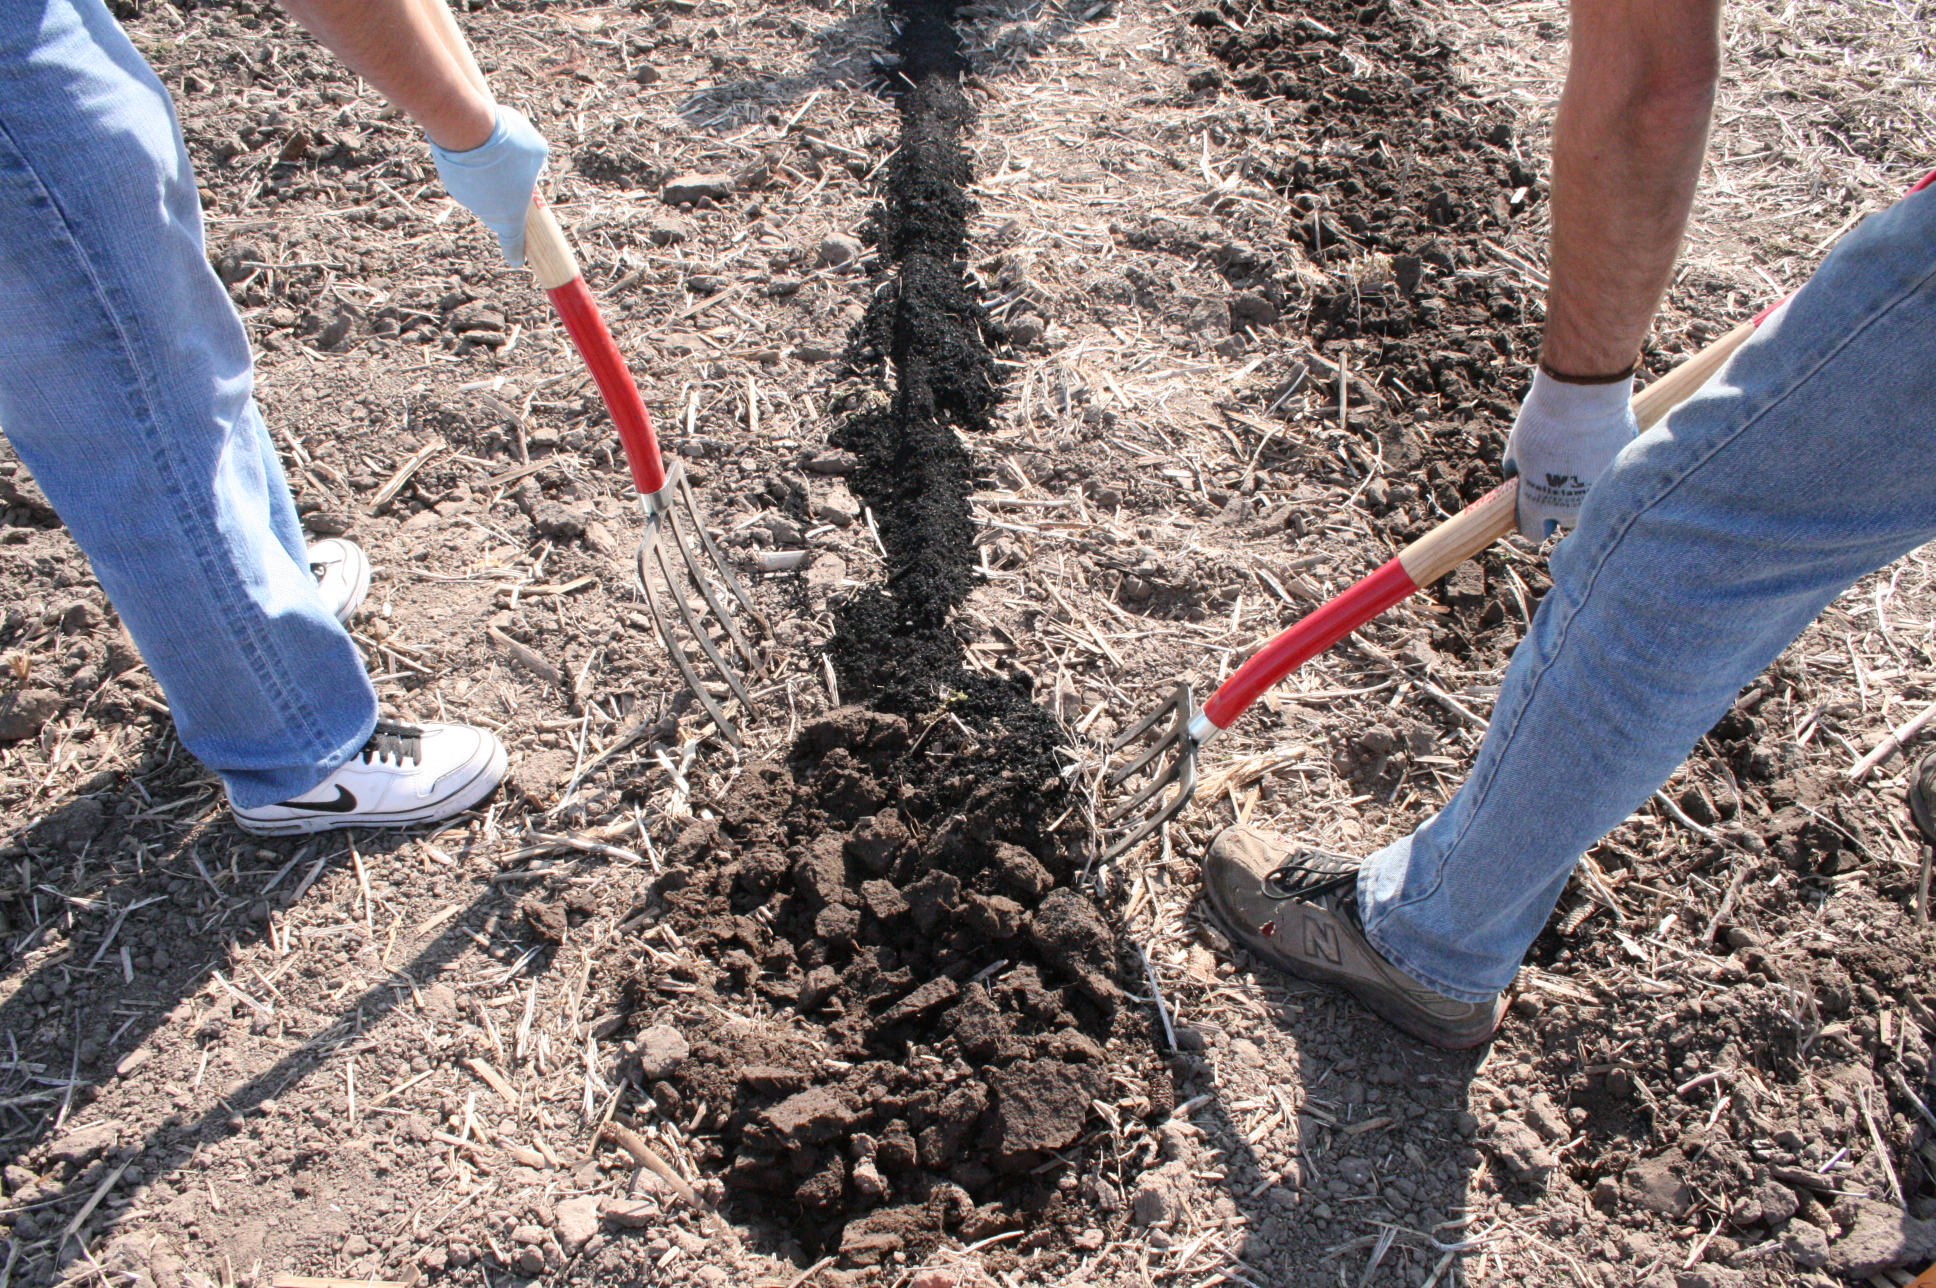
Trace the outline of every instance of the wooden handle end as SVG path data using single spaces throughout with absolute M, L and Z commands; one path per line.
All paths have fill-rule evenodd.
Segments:
M 1516 523 L 1518 479 L 1508 480 L 1410 544 L 1398 555 L 1398 559 L 1415 584 L 1421 588 L 1438 579 L 1512 530 Z
M 558 222 L 541 198 L 534 197 L 526 218 L 526 261 L 541 288 L 548 291 L 567 284 L 580 274 L 579 266 Z

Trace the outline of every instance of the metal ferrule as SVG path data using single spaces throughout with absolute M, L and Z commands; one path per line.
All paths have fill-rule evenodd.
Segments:
M 683 481 L 683 469 L 679 462 L 673 461 L 665 471 L 665 480 L 659 489 L 650 493 L 640 493 L 640 503 L 646 518 L 653 518 L 666 514 L 673 506 L 676 493 Z
M 1214 724 L 1204 712 L 1200 711 L 1190 720 L 1186 735 L 1193 746 L 1200 747 L 1206 745 L 1222 732 L 1221 728 Z

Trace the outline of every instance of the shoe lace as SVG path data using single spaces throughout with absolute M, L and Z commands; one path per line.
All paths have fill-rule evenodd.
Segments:
M 1355 890 L 1358 873 L 1355 868 L 1339 872 L 1319 870 L 1294 857 L 1282 864 L 1267 875 L 1264 881 L 1266 891 L 1274 897 L 1313 901 L 1329 896 L 1339 897 L 1348 902 L 1355 903 Z
M 379 720 L 371 736 L 360 753 L 361 759 L 367 763 L 388 760 L 401 764 L 407 761 L 420 763 L 422 730 L 417 727 Z

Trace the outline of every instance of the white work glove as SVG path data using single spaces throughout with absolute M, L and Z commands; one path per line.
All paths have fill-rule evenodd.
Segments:
M 489 138 L 477 148 L 453 153 L 434 144 L 430 145 L 440 177 L 450 196 L 473 213 L 496 234 L 507 263 L 515 267 L 524 263 L 524 227 L 526 215 L 548 155 L 548 145 L 526 118 L 514 109 L 499 106 L 495 128 Z
M 1587 492 L 1623 447 L 1637 436 L 1638 428 L 1632 409 L 1632 376 L 1608 383 L 1579 384 L 1556 380 L 1539 369 L 1516 418 L 1506 449 L 1502 472 L 1520 479 L 1517 507 L 1518 530 L 1536 542 L 1552 535 L 1558 527 L 1574 527 Z

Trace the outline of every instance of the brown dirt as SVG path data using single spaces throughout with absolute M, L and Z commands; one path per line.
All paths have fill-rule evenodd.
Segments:
M 959 728 L 945 709 L 920 729 L 897 717 L 848 706 L 808 726 L 787 763 L 754 766 L 724 799 L 719 820 L 692 824 L 667 852 L 667 923 L 707 967 L 642 965 L 634 989 L 650 1005 L 662 984 L 685 993 L 690 1061 L 649 1088 L 662 1113 L 722 1120 L 700 1161 L 723 1176 L 738 1210 L 792 1233 L 810 1254 L 841 1253 L 843 1265 L 872 1266 L 896 1250 L 920 1257 L 948 1231 L 970 1242 L 1011 1229 L 1026 1230 L 1029 1249 L 1059 1247 L 1101 1218 L 1079 1199 L 1080 1170 L 1059 1165 L 1054 1152 L 1073 1149 L 1115 1068 L 1117 1088 L 1152 1112 L 1158 1096 L 1136 1067 L 1165 1084 L 1169 1075 L 1136 1052 L 1143 1029 L 1121 1006 L 1110 931 L 1089 902 L 1069 888 L 1075 860 L 1031 814 L 1018 814 L 955 767 L 1001 749 L 1001 730 L 972 710 Z

